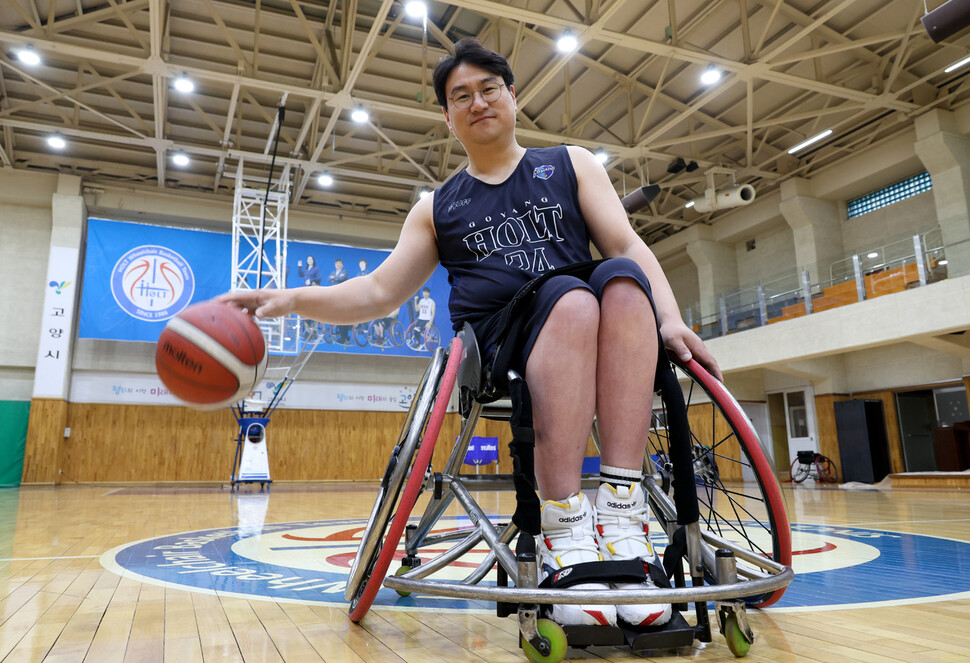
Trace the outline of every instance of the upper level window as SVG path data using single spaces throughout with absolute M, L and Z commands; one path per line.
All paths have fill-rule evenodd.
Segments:
M 883 207 L 887 206 L 904 199 L 932 189 L 932 183 L 929 173 L 925 171 L 912 177 L 899 181 L 888 186 L 847 202 L 848 219 L 851 219 Z

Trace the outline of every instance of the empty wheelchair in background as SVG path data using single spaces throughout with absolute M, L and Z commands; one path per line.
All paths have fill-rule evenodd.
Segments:
M 829 458 L 813 450 L 798 451 L 790 469 L 790 475 L 793 483 L 801 483 L 810 478 L 825 483 L 838 483 L 838 471 L 834 462 Z
M 745 606 L 762 607 L 776 603 L 792 579 L 790 530 L 778 483 L 766 460 L 752 426 L 730 394 L 696 362 L 675 363 L 658 377 L 658 399 L 644 467 L 644 487 L 653 513 L 668 540 L 663 563 L 675 586 L 655 589 L 594 591 L 543 587 L 538 583 L 534 533 L 521 531 L 515 520 L 489 518 L 471 495 L 473 491 L 513 488 L 515 475 L 463 475 L 461 466 L 479 418 L 509 419 L 516 430 L 513 411 L 484 375 L 473 332 L 467 324 L 447 347 L 438 347 L 421 381 L 383 477 L 349 577 L 346 592 L 352 621 L 363 619 L 383 585 L 403 596 L 413 593 L 496 602 L 499 616 L 517 615 L 524 653 L 532 661 L 559 662 L 569 646 L 629 644 L 634 650 L 674 648 L 712 640 L 708 603 L 714 602 L 719 628 L 734 655 L 744 656 L 754 639 L 746 617 Z M 564 627 L 542 617 L 542 607 L 557 603 L 613 604 L 622 603 L 673 603 L 676 611 L 685 611 L 692 602 L 697 622 L 692 626 L 677 612 L 667 625 L 629 630 L 612 627 Z M 441 473 L 431 472 L 432 453 L 452 393 L 457 384 L 462 427 Z M 461 582 L 434 576 L 484 541 L 490 552 Z M 455 499 L 467 515 L 469 525 L 434 533 L 435 525 Z M 410 522 L 411 510 L 423 490 L 431 494 L 425 511 L 416 522 Z M 386 575 L 405 533 L 402 564 L 392 577 Z M 596 476 L 584 476 L 584 489 L 598 484 Z M 509 371 L 509 383 L 513 388 L 521 377 Z M 497 581 L 485 581 L 494 567 Z M 441 544 L 454 543 L 443 553 Z

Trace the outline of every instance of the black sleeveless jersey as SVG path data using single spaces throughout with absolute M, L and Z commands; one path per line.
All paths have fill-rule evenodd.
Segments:
M 433 215 L 440 262 L 447 269 L 451 290 L 449 306 L 453 322 L 474 322 L 504 306 L 524 283 L 552 269 L 591 259 L 587 226 L 580 209 L 577 180 L 566 147 L 558 146 L 550 148 L 528 149 L 512 174 L 499 185 L 486 184 L 462 171 L 445 182 L 434 194 Z

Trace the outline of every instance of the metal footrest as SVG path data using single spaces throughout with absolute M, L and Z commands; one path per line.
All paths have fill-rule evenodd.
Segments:
M 684 646 L 692 645 L 696 636 L 695 628 L 691 626 L 679 612 L 673 611 L 669 621 L 661 626 L 648 626 L 634 627 L 625 625 L 621 626 L 628 644 L 634 651 L 675 649 Z
M 629 646 L 633 651 L 652 650 L 666 650 L 693 645 L 696 636 L 695 628 L 690 625 L 680 613 L 673 612 L 669 621 L 662 626 L 645 626 L 637 627 L 621 623 L 617 626 L 603 626 L 569 625 L 562 627 L 567 639 L 569 646 L 583 648 L 590 646 Z

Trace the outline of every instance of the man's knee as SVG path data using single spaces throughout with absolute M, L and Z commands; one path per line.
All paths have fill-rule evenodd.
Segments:
M 620 277 L 612 279 L 605 284 L 601 300 L 601 306 L 604 314 L 617 314 L 635 316 L 648 315 L 653 318 L 653 313 L 649 298 L 641 286 L 635 279 L 627 277 Z
M 596 331 L 600 318 L 600 305 L 594 294 L 585 288 L 577 288 L 567 292 L 561 296 L 553 307 L 550 318 L 555 318 L 554 324 L 567 326 L 579 330 Z

